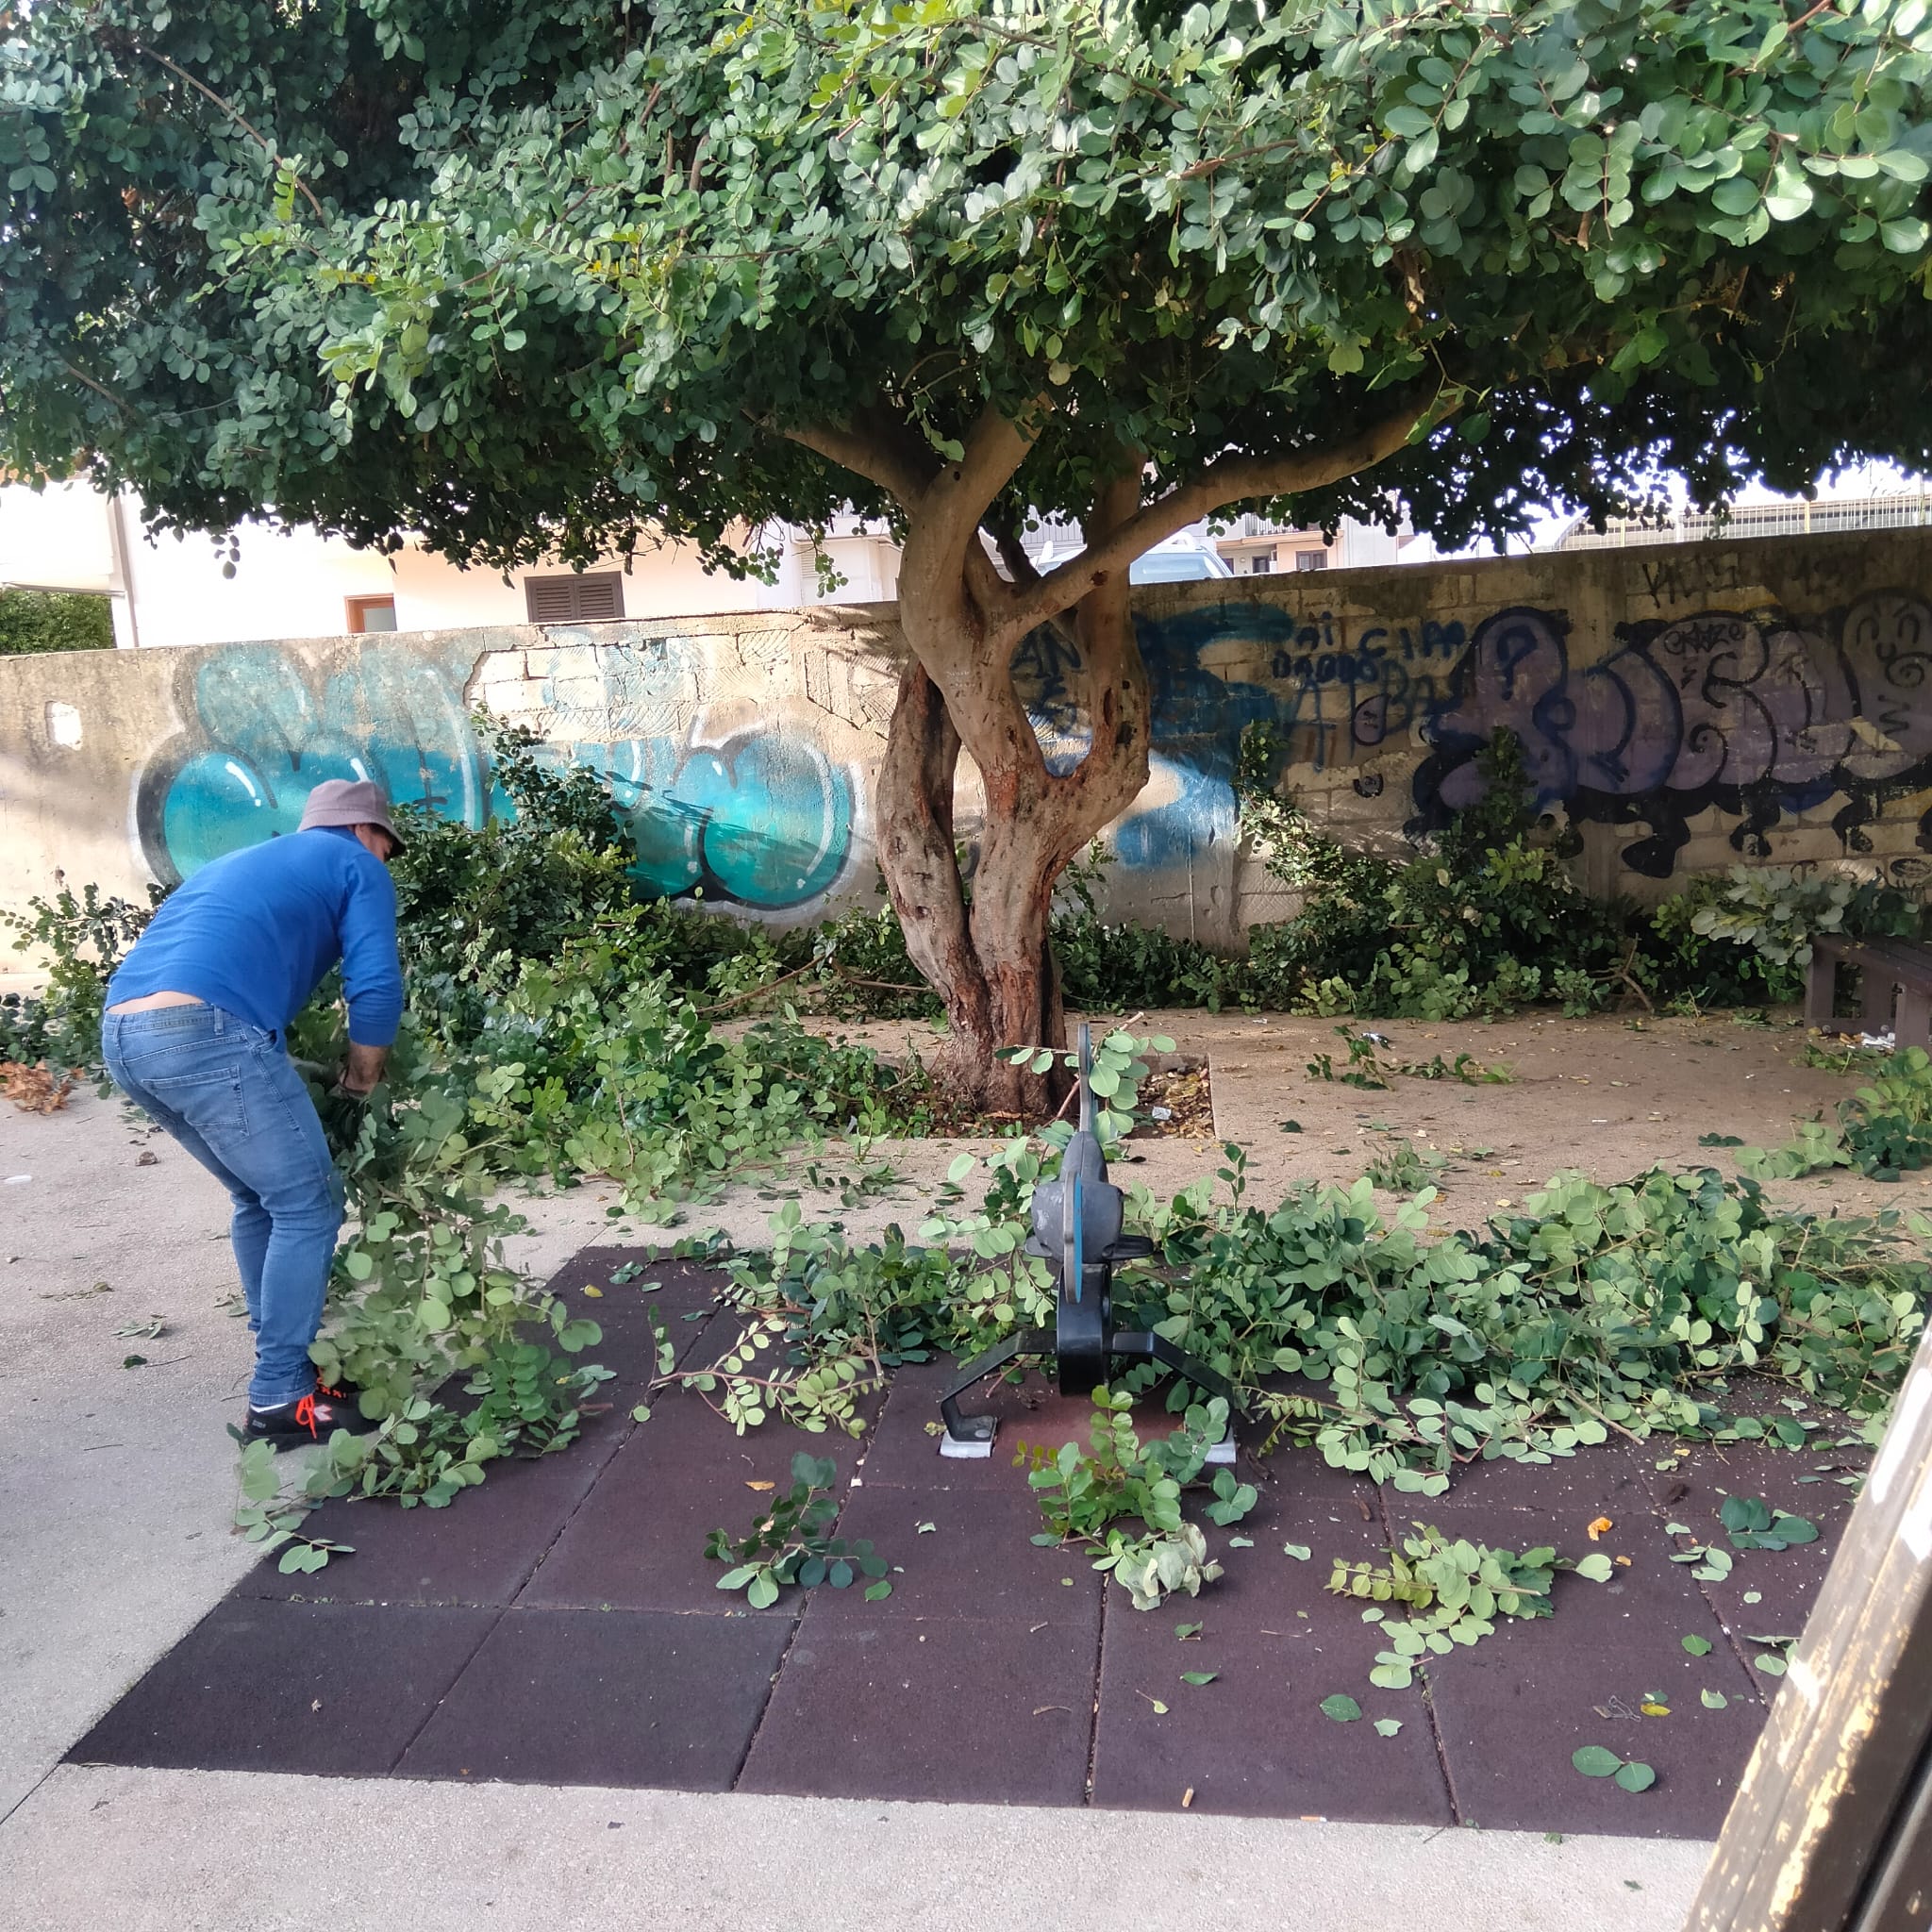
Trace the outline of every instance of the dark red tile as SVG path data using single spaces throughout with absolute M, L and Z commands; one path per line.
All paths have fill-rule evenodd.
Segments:
M 1727 1629 L 1750 1657 L 1761 1649 L 1745 1641 L 1754 1637 L 1800 1635 L 1814 1605 L 1853 1509 L 1857 1491 L 1836 1481 L 1841 1459 L 1828 1450 L 1790 1452 L 1756 1443 L 1686 1445 L 1678 1469 L 1653 1475 L 1659 1504 L 1659 1520 L 1683 1524 L 1691 1535 L 1670 1540 L 1673 1550 L 1705 1543 L 1726 1553 L 1732 1565 L 1727 1577 L 1702 1580 L 1702 1589 Z M 1718 1513 L 1727 1494 L 1759 1497 L 1774 1508 L 1810 1520 L 1820 1530 L 1818 1541 L 1775 1551 L 1735 1549 Z M 1767 1694 L 1775 1690 L 1775 1679 L 1763 1679 Z
M 646 1249 L 590 1248 L 572 1257 L 547 1284 L 575 1316 L 596 1322 L 602 1338 L 580 1356 L 612 1370 L 615 1380 L 603 1386 L 601 1393 L 626 1412 L 640 1399 L 657 1372 L 656 1340 L 651 1316 L 662 1323 L 682 1361 L 698 1347 L 716 1306 L 716 1292 L 726 1278 L 721 1270 L 677 1261 L 650 1261 Z M 642 1272 L 621 1283 L 612 1277 L 634 1262 Z
M 721 1790 L 728 1789 L 743 1758 L 791 1632 L 788 1620 L 584 1611 L 537 1612 L 516 1608 L 503 1618 L 401 1761 L 402 1775 Z
M 1767 1712 L 1688 1569 L 1669 1563 L 1667 1543 L 1654 1524 L 1648 1537 L 1625 1544 L 1633 1562 L 1604 1585 L 1560 1574 L 1550 1619 L 1500 1620 L 1494 1634 L 1429 1662 L 1425 1674 L 1461 1822 L 1494 1827 L 1692 1838 L 1715 1836 Z M 1636 1794 L 1575 1772 L 1569 1759 L 1576 1747 L 1594 1743 L 1652 1765 L 1658 1778 L 1653 1790 Z M 1487 1523 L 1458 1522 L 1461 1533 L 1495 1545 L 1514 1524 L 1500 1510 Z M 1669 1717 L 1643 1718 L 1639 1707 L 1654 1692 L 1670 1710 Z M 1726 1696 L 1723 1710 L 1705 1709 L 1700 1693 L 1707 1688 Z M 1683 1650 L 1686 1635 L 1712 1645 L 1702 1657 Z
M 390 1771 L 497 1621 L 497 1611 L 406 1607 L 370 1608 L 231 1599 L 220 1605 L 138 1683 L 69 1753 L 71 1762 L 374 1776 Z
M 1056 1450 L 1069 1441 L 1089 1447 L 1094 1406 L 1089 1396 L 1061 1396 L 1049 1374 L 1033 1367 L 1018 1384 L 995 1378 L 979 1385 L 961 1400 L 965 1413 L 995 1415 L 999 1427 L 990 1458 L 954 1458 L 941 1456 L 941 1396 L 959 1372 L 958 1364 L 943 1360 L 905 1366 L 892 1371 L 885 1409 L 868 1451 L 863 1473 L 868 1484 L 1025 1491 L 1024 1470 L 1016 1461 L 1023 1443 Z M 1143 1440 L 1171 1433 L 1182 1419 L 1164 1408 L 1164 1390 L 1144 1398 L 1135 1408 L 1135 1426 Z M 1257 1424 L 1240 1424 L 1237 1441 L 1257 1441 L 1261 1432 Z
M 1570 1534 L 1581 1539 L 1590 1522 L 1607 1515 L 1614 1521 L 1647 1514 L 1653 1502 L 1648 1481 L 1648 1446 L 1617 1441 L 1582 1447 L 1569 1457 L 1553 1457 L 1541 1464 L 1501 1457 L 1462 1466 L 1453 1472 L 1447 1491 L 1438 1498 L 1404 1493 L 1389 1486 L 1385 1500 L 1391 1522 L 1406 1523 L 1414 1516 L 1429 1521 L 1428 1512 L 1457 1507 L 1504 1508 L 1535 1514 L 1545 1520 L 1547 1530 L 1527 1540 L 1533 1543 Z
M 1035 1545 L 1031 1537 L 1044 1532 L 1039 1505 L 1030 1493 L 1012 1495 L 966 1490 L 916 1490 L 867 1485 L 849 1491 L 837 1531 L 841 1538 L 869 1540 L 878 1555 L 892 1565 L 891 1607 L 902 1616 L 1075 1620 L 1097 1633 L 1098 1605 L 1104 1579 L 1092 1570 L 1093 1553 L 1082 1546 Z M 841 1591 L 819 1586 L 812 1593 L 816 1615 L 874 1618 L 876 1611 L 856 1585 Z
M 738 1790 L 840 1797 L 1076 1806 L 1083 1802 L 1094 1690 L 1095 1642 L 1091 1628 L 1053 1621 L 1036 1631 L 1021 1619 L 916 1619 L 896 1614 L 892 1601 L 874 1606 L 871 1620 L 827 1615 L 814 1592 L 757 1735 Z
M 236 1595 L 316 1602 L 453 1604 L 503 1607 L 513 1600 L 560 1533 L 631 1425 L 612 1414 L 593 1420 L 579 1441 L 535 1460 L 508 1459 L 491 1464 L 483 1485 L 460 1492 L 445 1508 L 402 1507 L 392 1499 L 339 1500 L 325 1504 L 308 1517 L 305 1531 L 353 1545 L 354 1555 L 337 1557 L 319 1574 L 284 1575 L 271 1556 L 237 1585 Z
M 1210 1548 L 1226 1572 L 1195 1598 L 1172 1597 L 1155 1611 L 1139 1612 L 1116 1585 L 1107 1598 L 1093 1802 L 1109 1806 L 1174 1809 L 1191 1788 L 1193 1808 L 1262 1815 L 1323 1817 L 1373 1822 L 1450 1823 L 1449 1800 L 1421 1693 L 1379 1690 L 1367 1681 L 1382 1639 L 1360 1620 L 1361 1606 L 1324 1589 L 1336 1557 L 1373 1561 L 1386 1546 L 1379 1524 L 1365 1524 L 1341 1493 L 1311 1500 L 1284 1485 L 1239 1526 L 1208 1532 Z M 1321 1711 L 1322 1700 L 1339 1691 L 1355 1698 L 1365 1715 L 1339 1724 Z M 1373 1729 L 1375 1718 L 1396 1719 L 1403 1729 L 1387 1739 Z M 1312 1551 L 1306 1561 L 1283 1554 L 1284 1540 Z M 1189 1672 L 1217 1674 L 1207 1687 L 1185 1683 Z M 1178 1624 L 1200 1624 L 1199 1634 L 1182 1641 L 1175 1633 Z M 1254 1548 L 1230 1547 L 1230 1537 L 1246 1533 Z
M 793 1454 L 801 1451 L 836 1463 L 841 1494 L 860 1454 L 859 1442 L 830 1430 L 821 1437 L 772 1423 L 739 1436 L 691 1391 L 675 1391 L 656 1402 L 651 1419 L 632 1431 L 525 1588 L 518 1601 L 527 1607 L 623 1609 L 722 1613 L 743 1606 L 742 1594 L 722 1594 L 716 1585 L 725 1570 L 704 1556 L 708 1534 L 717 1526 L 742 1537 L 777 1493 L 791 1485 Z M 795 1592 L 788 1592 L 768 1615 L 796 1615 Z M 774 1489 L 753 1490 L 753 1482 L 773 1484 Z

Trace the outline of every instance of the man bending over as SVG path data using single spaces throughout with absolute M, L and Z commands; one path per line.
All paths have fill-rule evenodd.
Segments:
M 349 1388 L 319 1388 L 308 1350 L 319 1329 L 342 1208 L 339 1181 L 319 1118 L 285 1047 L 285 1029 L 340 958 L 348 1006 L 350 1041 L 341 1084 L 366 1094 L 379 1080 L 403 1011 L 403 985 L 395 935 L 396 899 L 386 863 L 402 843 L 375 783 L 334 779 L 311 791 L 297 832 L 227 855 L 205 866 L 165 901 L 110 980 L 103 1029 L 104 1060 L 118 1085 L 228 1190 L 233 1201 L 232 1241 L 257 1349 L 244 1433 L 283 1445 L 371 1429 Z

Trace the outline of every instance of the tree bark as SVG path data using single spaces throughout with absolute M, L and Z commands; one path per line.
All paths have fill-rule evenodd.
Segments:
M 1010 655 L 1024 634 L 984 625 L 970 598 L 902 590 L 902 618 L 914 657 L 903 675 L 878 788 L 880 862 L 913 959 L 945 1001 L 951 1033 L 946 1070 L 949 1090 L 978 1109 L 1024 1115 L 1049 1111 L 1064 1091 L 1064 1077 L 1040 1076 L 993 1058 L 1001 1047 L 1066 1044 L 1065 1018 L 1050 937 L 1052 888 L 1068 862 L 1139 795 L 1148 777 L 1148 687 L 1133 628 L 1126 571 L 1122 568 L 1087 593 L 1073 614 L 1091 742 L 1078 766 L 1064 774 L 1048 771 L 1034 727 L 1010 683 Z M 987 807 L 969 905 L 955 856 L 952 789 L 963 742 L 980 774 Z M 1132 510 L 1140 483 L 1131 467 L 1094 506 L 1103 531 Z M 990 648 L 1004 647 L 1004 660 L 980 670 Z

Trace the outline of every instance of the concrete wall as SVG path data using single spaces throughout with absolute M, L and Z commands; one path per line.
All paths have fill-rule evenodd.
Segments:
M 1113 910 L 1223 945 L 1289 907 L 1237 847 L 1231 778 L 1241 727 L 1271 721 L 1294 748 L 1291 781 L 1316 822 L 1353 843 L 1392 850 L 1472 795 L 1475 752 L 1498 725 L 1521 737 L 1542 808 L 1579 825 L 1590 887 L 1655 899 L 1692 874 L 1739 862 L 1853 863 L 1919 889 L 1932 869 L 1932 532 L 1910 531 L 1276 576 L 1143 590 L 1136 608 L 1156 698 L 1152 779 L 1111 835 Z M 475 703 L 535 725 L 559 750 L 606 773 L 632 823 L 645 881 L 775 921 L 809 920 L 874 894 L 873 785 L 902 650 L 891 605 L 533 629 L 524 626 L 0 660 L 0 898 L 14 903 L 51 885 L 55 869 L 124 893 L 189 873 L 221 852 L 293 825 L 308 786 L 328 775 L 365 774 L 474 824 L 491 809 L 491 777 L 466 720 Z M 1016 671 L 1052 759 L 1070 763 L 1083 744 L 1082 670 L 1072 646 L 1043 630 L 1016 654 Z M 959 803 L 970 821 L 978 802 L 969 775 Z

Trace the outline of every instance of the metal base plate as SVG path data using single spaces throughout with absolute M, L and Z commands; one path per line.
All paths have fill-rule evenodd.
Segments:
M 990 1425 L 983 1435 L 958 1437 L 946 1430 L 941 1434 L 938 1451 L 941 1457 L 952 1459 L 990 1459 L 993 1451 L 994 1430 Z
M 1232 1433 L 1208 1448 L 1205 1460 L 1208 1466 L 1232 1466 L 1237 1460 L 1238 1447 Z

